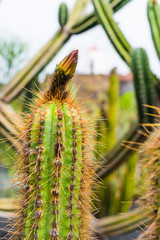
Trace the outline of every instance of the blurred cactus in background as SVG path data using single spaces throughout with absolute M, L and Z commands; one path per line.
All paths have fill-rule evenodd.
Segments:
M 159 131 L 156 117 L 159 103 L 158 92 L 160 81 L 152 72 L 146 50 L 142 48 L 133 49 L 114 19 L 114 14 L 132 0 L 77 0 L 72 10 L 64 3 L 60 4 L 58 13 L 59 29 L 51 39 L 19 73 L 5 86 L 0 91 L 0 134 L 8 140 L 7 147 L 13 147 L 23 159 L 19 160 L 20 180 L 22 186 L 22 196 L 21 209 L 18 224 L 15 224 L 16 230 L 15 237 L 25 239 L 90 239 L 90 231 L 88 232 L 90 221 L 90 178 L 92 174 L 93 156 L 88 155 L 88 145 L 94 145 L 97 162 L 95 180 L 101 182 L 98 186 L 92 186 L 99 199 L 93 202 L 96 206 L 93 211 L 99 219 L 95 219 L 91 221 L 92 226 L 99 234 L 110 236 L 126 233 L 146 224 L 149 226 L 146 231 L 140 235 L 138 239 L 159 239 L 159 167 L 158 155 L 159 143 Z M 118 54 L 131 70 L 134 84 L 134 91 L 120 95 L 119 91 L 120 86 L 118 73 L 113 69 L 109 77 L 109 89 L 98 95 L 98 103 L 92 104 L 94 109 L 90 113 L 90 120 L 97 123 L 88 128 L 88 121 L 84 122 L 79 105 L 79 100 L 73 102 L 72 92 L 68 94 L 72 85 L 66 85 L 74 73 L 77 61 L 77 51 L 73 52 L 70 56 L 61 61 L 57 67 L 55 74 L 51 76 L 51 82 L 50 89 L 43 94 L 43 89 L 46 82 L 39 84 L 36 79 L 40 73 L 70 39 L 74 35 L 80 34 L 100 24 Z M 148 0 L 147 11 L 153 41 L 159 60 L 160 58 L 160 8 L 157 0 Z M 25 125 L 26 133 L 22 138 L 16 136 L 21 136 L 22 131 L 18 125 Z M 86 10 L 89 2 L 93 5 L 93 11 L 88 14 Z M 90 128 L 95 136 L 94 143 L 90 144 Z M 18 111 L 23 113 L 25 119 L 18 116 L 12 117 Z M 134 188 L 143 183 L 144 187 L 142 192 Z M 145 209 L 137 209 L 137 205 L 145 203 Z M 11 67 L 9 52 L 5 52 L 8 62 Z M 142 199 L 137 204 L 132 200 L 138 198 Z M 141 174 L 137 174 L 140 164 L 142 168 Z M 86 99 L 86 106 L 90 106 L 91 102 Z M 28 108 L 28 102 L 32 102 L 33 107 Z M 99 115 L 96 122 L 94 114 Z M 1 53 L 2 58 L 4 54 L 5 47 Z M 26 100 L 19 100 L 19 95 Z M 0 155 L 3 157 L 4 152 L 0 151 Z

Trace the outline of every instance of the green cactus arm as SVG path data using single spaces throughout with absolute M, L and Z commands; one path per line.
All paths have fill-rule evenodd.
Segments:
M 100 122 L 102 130 L 101 131 L 102 137 L 98 139 L 99 143 L 98 141 L 97 148 L 99 150 L 98 146 L 104 144 L 102 143 L 106 143 L 107 150 L 106 148 L 102 149 L 101 154 L 106 152 L 113 148 L 115 144 L 117 139 L 115 138 L 117 137 L 116 132 L 116 126 L 118 110 L 119 88 L 119 78 L 117 74 L 115 69 L 113 69 L 110 74 L 109 78 L 110 84 L 109 82 L 108 99 L 108 110 L 104 117 L 105 119 L 105 124 L 107 120 L 107 128 L 106 130 L 102 124 L 104 122 L 100 121 Z M 117 194 L 119 187 L 118 185 L 117 187 L 117 172 L 112 174 L 104 179 L 104 186 L 98 188 L 98 193 L 99 197 L 101 200 L 101 205 L 99 213 L 99 216 L 113 215 L 115 213 L 115 209 L 117 200 Z M 106 142 L 104 142 L 104 134 L 106 134 Z
M 131 152 L 127 158 L 126 167 L 124 175 L 122 181 L 122 187 L 121 192 L 118 209 L 118 212 L 122 213 L 126 212 L 130 209 L 134 192 L 135 186 L 135 174 L 138 157 L 138 156 L 136 152 Z
M 101 158 L 101 157 L 97 160 L 102 163 L 101 166 L 103 166 L 103 170 L 102 167 L 98 168 L 96 172 L 97 175 L 96 178 L 100 178 L 99 177 L 103 179 L 111 173 L 125 160 L 127 155 L 133 150 L 122 145 L 126 142 L 124 141 L 126 141 L 128 145 L 128 142 L 132 142 L 132 144 L 130 144 L 130 147 L 134 149 L 135 146 L 136 148 L 136 144 L 133 143 L 138 141 L 143 142 L 146 137 L 140 132 L 144 130 L 137 124 L 133 124 L 133 125 L 129 132 L 124 136 L 122 140 L 118 142 L 114 148 L 108 153 L 103 155 L 103 158 Z
M 95 15 L 93 11 L 92 13 L 86 16 L 81 20 L 78 22 L 71 28 L 70 33 L 73 34 L 79 34 L 84 32 L 88 30 L 97 25 L 98 25 L 97 17 Z
M 84 32 L 99 24 L 98 21 L 97 17 L 94 11 L 93 12 L 86 16 L 75 24 L 70 31 L 70 33 L 75 34 L 79 34 Z M 111 6 L 115 14 L 115 12 L 116 12 L 129 2 L 132 0 L 112 0 L 114 1 L 110 1 Z
M 68 20 L 68 8 L 66 4 L 67 3 L 61 3 L 59 7 L 59 10 L 58 14 L 60 26 L 63 28 L 67 22 Z
M 157 1 L 151 0 L 149 0 L 147 6 L 147 14 L 150 25 L 150 29 L 151 31 L 152 37 L 156 51 L 158 57 L 160 60 L 160 7 Z
M 113 70 L 110 75 L 109 77 L 110 81 L 110 86 L 108 96 L 109 107 L 107 116 L 106 117 L 107 121 L 108 119 L 108 123 L 107 144 L 108 150 L 112 149 L 114 146 L 116 142 L 116 128 L 118 109 L 119 90 L 119 78 L 116 72 Z
M 156 96 L 154 86 L 154 82 L 149 66 L 148 58 L 146 53 L 144 49 L 134 49 L 132 52 L 132 67 L 134 83 L 136 96 L 139 116 L 139 122 L 142 123 L 150 123 L 154 121 L 154 117 L 147 115 L 147 113 L 154 114 L 155 114 L 155 110 L 152 108 L 147 108 L 146 105 L 155 106 L 156 102 Z
M 132 0 L 111 0 L 109 1 L 111 5 L 115 12 L 116 12 L 122 8 L 124 6 Z
M 116 35 L 118 39 L 121 43 L 128 53 L 130 52 L 132 48 L 131 47 L 130 45 L 122 33 L 117 24 L 113 19 L 113 11 L 110 4 L 108 3 L 106 2 L 108 1 L 101 1 L 102 8 L 103 8 L 109 22 L 112 28 L 113 30 L 114 28 L 115 35 Z
M 106 33 L 113 45 L 123 60 L 129 65 L 131 64 L 131 58 L 129 52 L 127 51 L 126 50 L 124 46 L 125 44 L 122 39 L 121 38 L 122 42 L 119 39 L 117 35 L 117 31 L 118 26 L 112 22 L 114 22 L 114 21 L 111 15 L 111 11 L 110 6 L 105 0 L 93 0 L 93 2 L 96 14 L 97 14 L 98 19 Z M 109 9 L 107 13 L 106 14 L 106 9 Z M 118 30 L 119 34 L 120 32 L 120 30 Z M 115 28 L 116 25 L 116 30 Z M 104 7 L 105 5 L 105 9 Z M 123 44 L 121 43 L 123 42 Z
M 146 105 L 145 107 L 144 104 L 147 104 L 147 94 L 145 80 L 146 76 L 145 73 L 146 73 L 145 69 L 145 65 L 143 61 L 144 60 L 143 58 L 144 50 L 140 49 L 135 49 L 137 50 L 133 50 L 132 55 L 132 67 L 134 83 L 135 91 L 137 102 L 138 114 L 140 123 L 144 122 L 148 122 L 148 119 L 146 114 L 145 114 L 147 111 Z

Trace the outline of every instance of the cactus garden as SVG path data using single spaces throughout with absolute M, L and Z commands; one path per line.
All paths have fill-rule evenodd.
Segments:
M 5 39 L 0 40 L 0 116 L 0 239 L 7 240 L 101 240 L 127 240 L 131 239 L 144 240 L 160 240 L 160 165 L 159 161 L 160 141 L 160 74 L 154 71 L 154 57 L 157 63 L 160 59 L 160 2 L 156 0 L 146 0 L 145 5 L 145 12 L 148 29 L 148 35 L 144 31 L 143 40 L 151 38 L 154 54 L 148 53 L 148 49 L 142 44 L 137 47 L 133 47 L 133 43 L 116 20 L 119 13 L 127 14 L 127 8 L 137 0 L 77 0 L 71 3 L 54 1 L 55 9 L 54 13 L 58 28 L 49 41 L 42 45 L 31 59 L 27 59 L 27 46 L 17 38 Z M 87 46 L 87 36 L 92 36 L 92 31 L 96 33 L 96 41 L 104 44 L 106 51 L 109 47 L 105 42 L 106 38 L 114 53 L 112 58 L 105 62 L 97 47 L 93 45 L 94 41 L 92 37 L 89 38 L 90 49 L 87 53 L 84 45 L 85 58 L 80 50 L 83 34 Z M 119 72 L 118 64 L 114 58 L 115 54 L 128 70 L 128 74 Z M 4 11 L 8 0 L 1 0 L 0 5 L 0 13 Z M 100 39 L 97 28 L 101 29 L 104 39 Z M 114 66 L 108 71 L 107 65 L 114 61 Z M 39 41 L 45 35 L 41 29 Z M 134 12 L 128 19 L 137 16 Z M 72 39 L 77 42 L 75 49 Z M 38 33 L 38 27 L 33 33 Z M 87 59 L 90 61 L 87 68 Z

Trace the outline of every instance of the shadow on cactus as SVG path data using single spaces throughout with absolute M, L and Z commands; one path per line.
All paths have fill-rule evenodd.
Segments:
M 91 158 L 90 155 L 92 143 L 92 133 L 89 121 L 82 119 L 82 110 L 75 98 L 71 92 L 71 81 L 77 64 L 78 56 L 78 50 L 75 50 L 61 61 L 58 65 L 55 72 L 51 77 L 50 88 L 42 93 L 38 93 L 35 104 L 31 108 L 32 112 L 25 117 L 25 125 L 23 131 L 24 144 L 23 145 L 23 154 L 19 162 L 18 170 L 18 182 L 20 182 L 20 204 L 21 208 L 13 228 L 12 239 L 90 239 L 91 229 L 90 225 L 91 219 L 90 211 L 91 209 L 91 185 L 93 173 Z

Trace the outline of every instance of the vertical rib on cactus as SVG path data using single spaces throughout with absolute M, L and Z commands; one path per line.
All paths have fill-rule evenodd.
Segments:
M 23 147 L 24 154 L 20 166 L 20 177 L 22 188 L 21 212 L 19 217 L 18 224 L 15 228 L 16 232 L 13 239 L 49 239 L 53 240 L 60 239 L 90 239 L 90 189 L 91 177 L 93 172 L 88 158 L 89 150 L 90 133 L 87 127 L 89 125 L 81 117 L 81 109 L 73 98 L 70 93 L 70 86 L 71 80 L 76 68 L 79 51 L 75 50 L 58 64 L 54 75 L 51 76 L 51 81 L 49 89 L 43 94 L 39 94 L 39 96 L 36 100 L 36 105 L 27 118 L 26 123 L 25 143 Z

